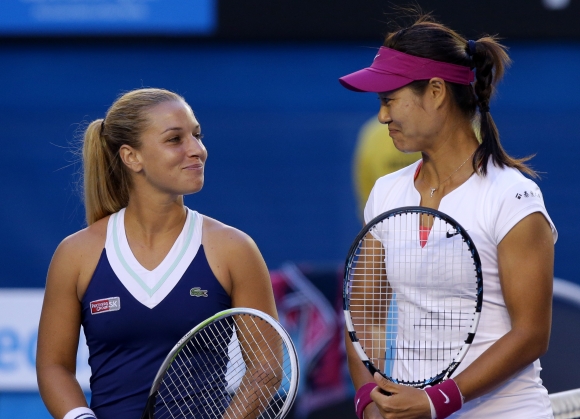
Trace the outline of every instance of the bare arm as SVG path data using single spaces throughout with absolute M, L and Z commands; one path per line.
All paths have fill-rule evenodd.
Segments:
M 58 247 L 52 259 L 48 273 L 39 329 L 36 364 L 37 378 L 41 396 L 52 417 L 59 419 L 63 417 L 67 412 L 76 407 L 86 407 L 87 403 L 82 390 L 75 377 L 76 367 L 76 356 L 79 339 L 81 316 L 81 308 L 77 293 L 77 281 L 79 274 L 79 270 L 74 262 L 76 255 L 74 248 L 74 240 L 65 239 Z
M 508 233 L 498 246 L 498 259 L 501 287 L 511 322 L 511 330 L 495 343 L 459 375 L 454 378 L 466 400 L 471 400 L 486 393 L 537 359 L 547 351 L 551 326 L 551 321 L 554 251 L 553 238 L 549 224 L 541 213 L 533 213 L 522 220 Z
M 262 311 L 277 319 L 277 314 L 269 272 L 258 248 L 252 239 L 244 233 L 206 217 L 204 228 L 208 233 L 204 239 L 204 247 L 207 247 L 208 260 L 212 269 L 231 297 L 233 307 L 247 307 Z M 252 337 L 253 327 L 246 328 L 243 322 L 239 322 L 237 332 L 239 342 L 246 366 L 246 371 L 239 387 L 228 408 L 224 413 L 224 417 L 252 419 L 256 418 L 260 411 L 257 406 L 267 406 L 271 397 L 275 396 L 282 379 L 281 374 L 283 370 L 275 365 L 281 365 L 282 347 L 272 347 L 272 353 L 265 355 L 253 349 L 257 343 Z M 271 359 L 269 363 L 264 361 L 263 356 L 278 359 L 279 364 Z M 268 328 L 263 333 L 270 333 Z M 265 327 L 263 323 L 258 327 Z
M 390 301 L 386 299 L 390 292 L 384 261 L 385 256 L 383 246 L 371 233 L 367 233 L 362 244 L 358 259 L 351 264 L 349 276 L 351 280 L 350 301 L 350 310 L 352 322 L 360 344 L 364 349 L 367 355 L 379 370 L 384 371 L 385 363 L 384 355 L 386 348 L 385 338 Z M 354 386 L 357 390 L 365 384 L 374 381 L 372 376 L 359 357 L 347 332 L 346 331 L 345 342 L 349 370 Z M 366 419 L 381 418 L 376 404 L 372 403 L 365 408 L 364 415 Z

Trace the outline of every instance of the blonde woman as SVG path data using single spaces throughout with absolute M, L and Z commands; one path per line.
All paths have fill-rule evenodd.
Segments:
M 181 96 L 163 89 L 138 89 L 122 95 L 109 109 L 104 119 L 95 120 L 86 129 L 83 148 L 85 208 L 88 227 L 64 239 L 57 248 L 49 268 L 39 331 L 37 357 L 37 375 L 42 398 L 54 419 L 108 418 L 139 419 L 155 374 L 166 354 L 185 333 L 201 321 L 221 310 L 238 306 L 256 308 L 276 317 L 276 310 L 267 267 L 255 243 L 244 233 L 184 206 L 183 196 L 198 192 L 203 186 L 207 152 L 202 140 L 201 127 L 190 107 Z M 75 375 L 75 360 L 81 324 L 85 333 L 90 355 L 92 397 L 90 410 Z

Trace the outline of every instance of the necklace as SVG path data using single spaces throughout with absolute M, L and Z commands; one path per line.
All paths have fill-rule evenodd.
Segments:
M 430 197 L 433 197 L 433 194 L 439 189 L 440 185 L 444 183 L 450 179 L 457 171 L 461 169 L 466 162 L 474 155 L 475 151 L 456 169 L 443 181 L 438 183 L 438 186 L 434 188 L 432 186 L 430 189 Z

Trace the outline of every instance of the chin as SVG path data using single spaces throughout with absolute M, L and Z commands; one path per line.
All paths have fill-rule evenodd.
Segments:
M 421 150 L 418 150 L 410 147 L 409 146 L 397 141 L 393 141 L 393 144 L 397 150 L 403 153 L 408 154 L 414 153 Z
M 195 185 L 196 186 L 191 185 L 187 188 L 184 188 L 184 191 L 180 194 L 185 195 L 189 195 L 194 194 L 202 190 L 203 186 L 203 181 L 202 183 Z

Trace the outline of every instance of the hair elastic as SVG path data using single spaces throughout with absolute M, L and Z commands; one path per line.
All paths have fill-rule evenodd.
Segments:
M 469 40 L 468 43 L 468 53 L 471 57 L 475 55 L 476 51 L 476 41 L 472 40 Z

